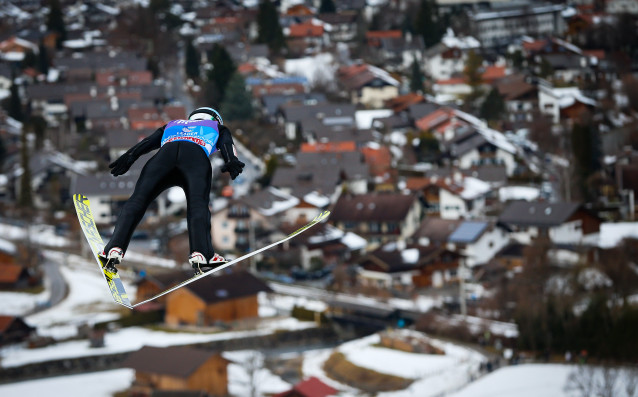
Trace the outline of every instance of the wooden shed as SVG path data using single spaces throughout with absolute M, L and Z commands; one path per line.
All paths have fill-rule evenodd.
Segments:
M 132 395 L 151 396 L 154 391 L 202 391 L 207 393 L 211 396 L 228 396 L 228 379 L 227 366 L 229 361 L 222 357 L 220 353 L 187 347 L 168 347 L 164 348 L 145 346 L 139 350 L 130 354 L 124 362 L 123 367 L 135 369 L 135 379 L 130 391 Z
M 156 274 L 149 274 L 139 281 L 137 283 L 136 301 L 139 302 L 147 299 L 159 293 L 192 277 L 193 273 L 193 269 L 179 269 L 177 270 L 172 270 Z M 164 305 L 166 301 L 166 295 L 157 299 L 156 302 Z
M 203 326 L 209 326 L 219 322 L 229 322 L 244 319 L 258 317 L 258 292 L 273 292 L 268 285 L 247 271 L 241 271 L 223 275 L 207 277 L 190 284 L 168 295 L 166 305 L 165 322 L 169 325 L 178 325 L 183 324 Z
M 30 326 L 23 321 L 20 317 L 0 315 L 0 346 L 26 341 L 35 330 L 35 328 Z

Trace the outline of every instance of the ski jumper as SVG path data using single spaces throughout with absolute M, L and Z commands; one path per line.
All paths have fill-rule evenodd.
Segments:
M 213 120 L 173 120 L 134 146 L 127 152 L 135 158 L 159 148 L 156 154 L 144 165 L 132 195 L 123 206 L 116 222 L 113 235 L 104 250 L 108 253 L 112 247 L 120 247 L 125 253 L 134 230 L 141 220 L 151 202 L 162 192 L 171 187 L 179 186 L 184 190 L 187 202 L 187 218 L 190 252 L 199 251 L 209 260 L 215 253 L 212 244 L 210 230 L 211 226 L 210 222 L 209 197 L 211 187 L 212 171 L 209 156 L 217 150 L 219 144 L 233 142 L 229 129 Z

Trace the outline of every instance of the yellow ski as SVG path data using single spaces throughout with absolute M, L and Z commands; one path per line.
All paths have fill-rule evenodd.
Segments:
M 94 218 L 90 208 L 90 203 L 87 197 L 80 194 L 74 194 L 73 200 L 81 227 L 96 260 L 104 276 L 114 301 L 126 307 L 130 308 L 134 307 L 131 304 L 119 275 L 115 273 L 108 271 L 105 267 L 99 256 L 105 246 L 95 224 Z

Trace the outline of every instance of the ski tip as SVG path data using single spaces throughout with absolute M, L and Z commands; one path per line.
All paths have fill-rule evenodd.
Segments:
M 79 201 L 82 202 L 87 200 L 89 199 L 85 196 L 81 194 L 74 194 L 73 197 L 75 201 Z
M 331 212 L 327 210 L 325 211 L 324 211 L 318 215 L 313 219 L 313 222 L 321 222 L 327 219 L 329 216 Z

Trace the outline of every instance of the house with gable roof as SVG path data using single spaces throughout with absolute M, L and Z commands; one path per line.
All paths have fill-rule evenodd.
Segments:
M 223 397 L 228 395 L 228 373 L 227 368 L 229 361 L 221 356 L 220 352 L 215 352 L 183 346 L 161 347 L 143 346 L 140 350 L 131 353 L 121 365 L 126 368 L 131 368 L 135 370 L 135 377 L 130 389 L 131 395 L 155 395 L 154 391 L 176 393 L 173 395 L 191 395 L 187 393 L 204 391 L 206 395 Z
M 529 77 L 523 74 L 519 73 L 503 77 L 494 82 L 494 86 L 502 97 L 505 102 L 507 112 L 507 116 L 510 122 L 515 123 L 532 122 L 534 111 L 538 110 L 538 89 L 536 85 L 531 82 Z
M 23 60 L 27 52 L 30 51 L 38 55 L 39 51 L 38 45 L 28 40 L 15 36 L 9 38 L 0 42 L 0 59 L 10 62 L 19 62 Z
M 342 152 L 298 152 L 295 157 L 295 164 L 290 167 L 277 167 L 271 181 L 271 185 L 299 198 L 303 197 L 307 194 L 315 191 L 322 195 L 329 197 L 331 201 L 335 200 L 342 187 L 346 186 L 349 191 L 356 194 L 367 192 L 370 175 L 369 167 L 358 151 L 346 151 Z
M 192 277 L 193 273 L 192 269 L 172 269 L 159 273 L 150 273 L 136 281 L 136 301 L 139 302 L 150 298 L 178 284 L 191 277 Z M 164 306 L 166 301 L 166 294 L 153 302 L 149 302 L 153 307 Z
M 181 325 L 212 326 L 220 322 L 232 322 L 257 318 L 259 313 L 258 293 L 263 292 L 273 292 L 268 285 L 247 271 L 237 271 L 232 273 L 228 273 L 204 278 L 195 283 L 189 284 L 175 291 L 167 296 L 166 302 L 165 323 L 172 326 Z
M 331 126 L 356 127 L 355 115 L 356 107 L 351 104 L 323 103 L 319 103 L 311 105 L 300 103 L 290 102 L 281 106 L 277 117 L 278 123 L 284 126 L 286 137 L 291 140 L 304 133 L 301 127 L 303 121 L 309 119 L 315 119 L 327 126 Z
M 480 47 L 480 42 L 473 37 L 455 37 L 452 30 L 448 28 L 448 31 L 439 43 L 432 46 L 424 52 L 424 70 L 426 74 L 436 81 L 449 79 L 455 74 L 463 72 L 467 58 L 467 53 L 471 50 L 478 50 Z
M 406 245 L 402 243 L 388 243 L 367 254 L 357 261 L 361 269 L 357 277 L 362 284 L 388 289 L 403 291 L 410 291 L 416 287 L 440 287 L 449 282 L 456 281 L 456 274 L 459 264 L 460 256 L 444 247 L 415 245 Z
M 23 342 L 27 340 L 36 330 L 36 328 L 29 326 L 21 317 L 2 315 L 0 315 L 0 346 L 5 346 L 11 344 Z
M 347 232 L 352 232 L 364 238 L 369 242 L 369 246 L 373 246 L 399 240 L 404 240 L 413 234 L 420 223 L 423 210 L 422 204 L 415 194 L 380 192 L 356 195 L 352 194 L 342 194 L 334 205 L 330 219 L 335 226 Z
M 375 66 L 367 64 L 354 64 L 347 66 L 341 66 L 336 73 L 336 78 L 345 91 L 349 96 L 352 104 L 360 104 L 371 108 L 382 108 L 386 101 L 399 95 L 399 81 L 394 78 L 387 72 Z
M 498 217 L 499 224 L 509 229 L 512 237 L 523 243 L 528 243 L 533 239 L 541 235 L 549 237 L 555 244 L 569 244 L 580 243 L 585 236 L 594 234 L 600 231 L 601 220 L 577 203 L 558 202 L 554 203 L 544 202 L 515 201 L 509 204 Z
M 288 47 L 292 54 L 303 54 L 305 55 L 318 53 L 326 46 L 330 44 L 328 36 L 326 32 L 332 28 L 324 22 L 314 18 L 312 19 L 307 19 L 299 23 L 294 23 L 289 26 L 286 31 L 287 40 L 286 40 Z
M 447 247 L 463 255 L 465 266 L 472 268 L 476 266 L 487 264 L 501 249 L 507 245 L 510 239 L 508 231 L 493 222 L 476 220 L 464 221 L 449 235 Z
M 555 88 L 548 84 L 540 84 L 538 92 L 538 105 L 541 113 L 551 116 L 553 123 L 559 123 L 560 120 L 569 119 L 573 120 L 579 117 L 579 115 L 583 110 L 590 109 L 598 106 L 597 101 L 584 95 L 578 87 L 565 87 Z

